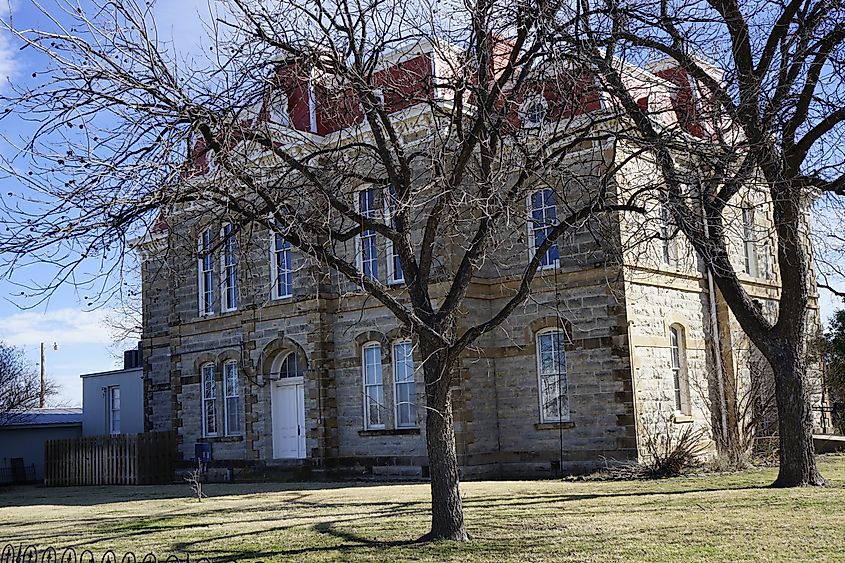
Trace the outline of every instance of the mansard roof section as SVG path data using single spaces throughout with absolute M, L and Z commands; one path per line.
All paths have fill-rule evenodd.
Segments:
M 329 54 L 304 59 L 280 58 L 274 62 L 274 70 L 261 101 L 232 120 L 232 125 L 219 133 L 219 143 L 228 150 L 249 139 L 258 128 L 268 128 L 273 143 L 278 146 L 308 143 L 313 146 L 332 141 L 336 135 L 361 135 L 369 129 L 361 99 L 370 97 L 388 116 L 414 109 L 442 108 L 448 112 L 455 99 L 456 87 L 462 76 L 469 76 L 470 84 L 461 100 L 468 115 L 473 112 L 477 101 L 471 84 L 477 81 L 477 72 L 469 72 L 464 53 L 449 43 L 425 40 L 401 46 L 386 54 L 365 77 L 356 75 L 341 61 L 332 61 Z M 557 124 L 574 117 L 610 108 L 614 102 L 604 94 L 595 74 L 560 55 L 543 61 L 517 85 L 514 80 L 506 82 L 498 108 L 507 105 L 507 120 L 514 130 Z M 677 127 L 694 137 L 707 138 L 716 130 L 725 127 L 725 121 L 712 111 L 713 100 L 709 98 L 705 88 L 691 79 L 674 61 L 663 60 L 643 68 L 618 60 L 624 85 L 658 126 L 668 128 Z M 202 138 L 192 146 L 186 177 L 203 176 L 213 168 L 212 152 Z M 491 36 L 490 72 L 493 77 L 499 77 L 509 61 L 513 46 L 507 38 Z M 722 77 L 720 69 L 702 62 L 717 81 Z

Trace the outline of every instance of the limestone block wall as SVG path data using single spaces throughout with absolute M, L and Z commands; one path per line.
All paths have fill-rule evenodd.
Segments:
M 711 428 L 712 381 L 715 373 L 712 355 L 708 350 L 710 339 L 707 294 L 701 278 L 658 275 L 653 273 L 630 270 L 626 274 L 626 297 L 634 370 L 635 392 L 640 444 L 650 435 L 669 429 L 674 432 L 680 432 L 688 425 L 705 429 Z M 682 341 L 681 364 L 687 380 L 682 389 L 689 406 L 687 412 L 676 411 L 674 391 L 675 385 L 671 364 L 670 329 L 673 325 L 681 327 Z
M 551 280 L 540 280 L 531 301 L 516 311 L 500 329 L 483 340 L 475 354 L 467 354 L 464 365 L 468 375 L 464 383 L 471 393 L 471 418 L 467 423 L 467 459 L 481 471 L 499 474 L 554 474 L 559 470 L 568 473 L 594 469 L 603 458 L 622 460 L 636 456 L 631 377 L 625 327 L 625 308 L 615 284 L 608 284 L 604 269 L 558 276 L 559 291 L 538 291 Z M 570 412 L 569 420 L 559 423 L 541 423 L 536 342 L 536 333 L 545 328 L 553 328 L 560 325 L 564 327 L 568 392 Z M 502 301 L 491 301 L 488 311 L 501 306 Z M 469 310 L 483 311 L 480 305 Z

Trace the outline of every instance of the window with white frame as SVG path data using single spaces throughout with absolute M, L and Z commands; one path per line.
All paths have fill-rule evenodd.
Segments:
M 557 223 L 556 195 L 553 189 L 547 188 L 531 193 L 530 200 L 529 242 L 532 258 L 537 251 L 551 233 Z M 557 242 L 555 240 L 547 250 L 541 260 L 540 267 L 545 268 L 557 267 L 559 263 L 559 251 Z
M 238 365 L 236 361 L 228 361 L 224 366 L 224 407 L 225 435 L 240 435 L 242 431 L 243 407 L 240 395 L 240 389 L 238 373 Z
M 415 401 L 416 397 L 416 386 L 414 375 L 413 347 L 411 340 L 404 340 L 393 343 L 393 350 L 394 396 L 395 404 L 396 428 L 408 428 L 417 426 Z
M 546 119 L 548 111 L 548 103 L 543 93 L 537 93 L 523 102 L 520 108 L 520 116 L 523 126 L 527 128 L 536 128 L 541 126 Z
M 223 258 L 222 262 L 223 290 L 223 296 L 222 311 L 232 311 L 237 309 L 238 305 L 237 272 L 237 242 L 233 224 L 226 224 L 223 228 L 222 232 L 223 240 Z
M 120 386 L 112 386 L 107 388 L 108 416 L 108 428 L 109 434 L 121 434 L 121 413 L 120 390 Z
M 673 402 L 676 411 L 682 414 L 689 414 L 688 385 L 688 378 L 686 370 L 686 356 L 683 328 L 679 325 L 673 325 L 669 327 L 670 339 L 670 364 L 673 381 Z
M 551 329 L 540 332 L 536 337 L 537 355 L 537 367 L 539 383 L 540 421 L 544 423 L 565 421 L 569 420 L 568 388 L 566 362 L 564 347 L 564 332 L 559 329 Z
M 280 233 L 273 233 L 272 262 L 271 267 L 273 274 L 273 281 L 272 294 L 273 298 L 278 299 L 290 297 L 293 295 L 293 278 L 292 255 L 292 248 L 290 242 Z
M 384 412 L 384 395 L 380 344 L 374 342 L 366 344 L 363 348 L 363 360 L 362 364 L 363 372 L 364 402 L 364 429 L 381 429 L 385 427 Z
M 673 236 L 674 231 L 671 224 L 671 216 L 667 202 L 660 205 L 660 231 L 659 236 L 661 249 L 661 262 L 666 265 L 676 265 L 678 257 L 677 254 L 677 244 Z
M 377 236 L 375 230 L 363 229 L 359 237 L 358 261 L 360 269 L 363 275 L 377 280 L 379 276 L 378 261 Z M 374 218 L 378 217 L 378 210 L 376 206 L 376 192 L 374 188 L 369 187 L 359 190 L 357 193 L 356 206 L 359 213 L 366 218 Z
M 404 283 L 404 275 L 398 253 L 395 249 L 394 244 L 392 240 L 388 240 L 386 245 L 387 249 L 388 283 L 393 284 Z M 385 191 L 385 211 L 389 221 L 389 226 L 395 229 L 394 217 L 397 209 L 397 197 L 395 188 L 391 185 Z
M 214 260 L 213 255 L 214 237 L 210 228 L 203 231 L 199 239 L 198 283 L 199 305 L 199 310 L 200 314 L 213 314 L 214 310 Z
M 217 436 L 217 392 L 215 376 L 215 366 L 209 363 L 202 366 L 201 372 L 202 412 L 202 427 L 204 436 Z
M 284 359 L 281 365 L 279 375 L 280 379 L 286 379 L 299 377 L 303 377 L 304 373 L 302 369 L 295 353 L 291 351 Z
M 742 218 L 742 236 L 744 267 L 744 272 L 751 276 L 758 276 L 758 264 L 756 246 L 755 220 L 753 207 L 745 206 L 741 208 Z

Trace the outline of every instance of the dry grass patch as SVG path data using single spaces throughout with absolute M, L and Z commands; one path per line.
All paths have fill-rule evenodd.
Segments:
M 175 553 L 265 561 L 412 560 L 507 561 L 618 560 L 829 560 L 845 558 L 845 487 L 845 456 L 822 457 L 821 468 L 834 485 L 824 489 L 781 490 L 764 487 L 776 476 L 773 469 L 642 482 L 487 481 L 463 483 L 467 523 L 474 539 L 466 545 L 445 543 L 419 545 L 411 543 L 428 529 L 428 484 L 308 484 L 206 485 L 207 500 L 196 502 L 186 485 L 155 487 L 24 488 L 0 492 L 0 541 L 92 549 L 97 554 L 109 549 L 164 555 Z

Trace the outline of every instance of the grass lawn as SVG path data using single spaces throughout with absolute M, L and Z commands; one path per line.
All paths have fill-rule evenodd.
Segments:
M 0 549 L 6 542 L 93 550 L 99 560 L 105 550 L 157 553 L 161 562 L 167 554 L 189 552 L 194 560 L 200 556 L 254 561 L 443 560 L 470 561 L 656 560 L 669 561 L 754 560 L 845 560 L 845 455 L 820 457 L 820 467 L 833 486 L 822 489 L 777 490 L 765 488 L 775 477 L 775 469 L 753 470 L 739 474 L 698 476 L 647 482 L 581 482 L 535 481 L 469 482 L 462 484 L 467 524 L 474 540 L 466 544 L 443 543 L 416 545 L 409 542 L 428 530 L 428 484 L 311 484 L 206 485 L 209 497 L 200 503 L 191 498 L 188 485 L 154 487 L 22 488 L 0 491 Z

